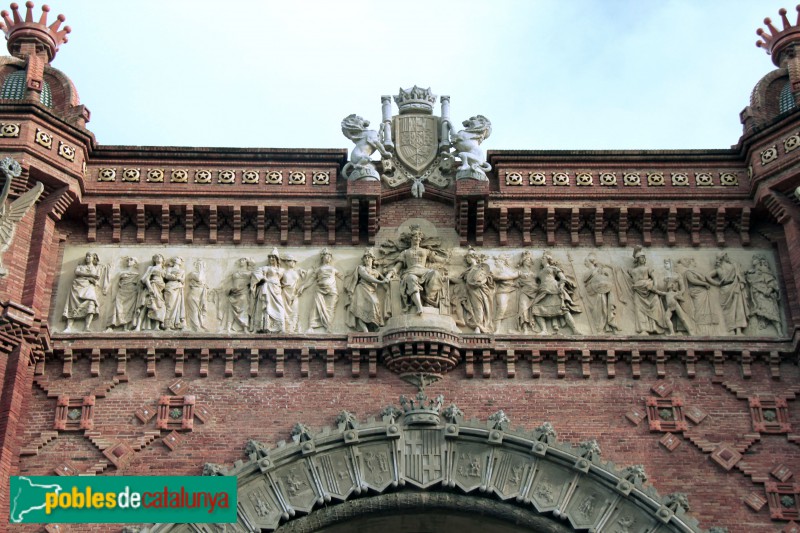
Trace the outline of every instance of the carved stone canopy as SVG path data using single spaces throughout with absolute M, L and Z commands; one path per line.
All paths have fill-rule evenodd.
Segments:
M 462 412 L 453 405 L 443 409 L 444 397 L 430 399 L 422 392 L 412 399 L 401 397 L 401 408 L 387 407 L 380 418 L 356 423 L 351 413 L 340 417 L 339 428 L 328 428 L 269 450 L 265 445 L 248 444 L 249 460 L 226 469 L 215 464 L 205 470 L 208 475 L 237 475 L 239 514 L 234 531 L 273 530 L 286 523 L 357 498 L 362 502 L 365 494 L 402 496 L 405 487 L 437 494 L 454 492 L 510 505 L 523 514 L 555 518 L 577 530 L 612 531 L 616 525 L 634 527 L 629 531 L 700 532 L 697 521 L 686 514 L 686 505 L 675 505 L 675 494 L 662 499 L 651 486 L 644 486 L 644 474 L 640 467 L 621 470 L 612 463 L 600 461 L 598 443 L 592 442 L 593 454 L 586 454 L 586 448 L 559 442 L 551 425 L 546 423 L 532 432 L 509 429 L 507 417 L 499 412 L 486 422 L 464 421 Z M 163 524 L 152 527 L 152 532 L 212 530 L 203 524 Z M 544 531 L 563 531 L 558 527 Z M 311 531 L 302 527 L 297 531 Z

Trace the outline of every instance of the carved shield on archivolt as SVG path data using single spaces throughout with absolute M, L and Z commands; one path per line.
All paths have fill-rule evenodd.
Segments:
M 395 131 L 394 136 L 397 158 L 406 166 L 415 172 L 420 173 L 433 162 L 437 154 L 438 142 L 438 117 L 427 115 L 402 115 L 395 117 L 394 122 Z

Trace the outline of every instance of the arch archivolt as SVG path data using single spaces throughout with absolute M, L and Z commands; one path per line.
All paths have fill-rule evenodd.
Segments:
M 282 442 L 272 449 L 252 439 L 244 449 L 250 460 L 236 462 L 230 469 L 207 463 L 204 475 L 234 475 L 238 477 L 238 520 L 234 531 L 272 530 L 285 523 L 331 506 L 372 496 L 396 493 L 409 489 L 437 493 L 463 494 L 501 502 L 555 519 L 568 528 L 598 532 L 699 532 L 697 521 L 686 514 L 688 507 L 685 495 L 677 493 L 661 498 L 652 486 L 646 485 L 646 474 L 640 465 L 619 469 L 613 463 L 601 461 L 599 444 L 592 440 L 576 446 L 560 442 L 549 422 L 530 432 L 509 429 L 509 419 L 500 411 L 486 421 L 466 420 L 455 404 L 443 409 L 441 396 L 434 401 L 419 395 L 416 400 L 401 399 L 402 409 L 387 406 L 380 418 L 359 422 L 353 414 L 344 411 L 337 419 L 337 427 L 313 433 L 301 423 L 295 426 L 290 444 Z M 153 531 L 216 531 L 211 524 L 157 525 Z

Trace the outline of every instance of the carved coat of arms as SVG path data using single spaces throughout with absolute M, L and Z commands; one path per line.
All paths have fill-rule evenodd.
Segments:
M 400 114 L 392 116 L 391 96 L 382 96 L 382 122 L 379 130 L 368 130 L 369 121 L 355 115 L 348 116 L 342 123 L 342 132 L 355 144 L 349 161 L 341 171 L 348 180 L 381 180 L 392 188 L 411 182 L 411 192 L 416 197 L 423 196 L 425 181 L 441 188 L 448 187 L 454 179 L 488 180 L 486 172 L 492 170 L 480 145 L 491 133 L 491 122 L 480 114 L 463 122 L 464 129 L 457 131 L 451 122 L 449 114 L 450 96 L 436 97 L 429 88 L 423 89 L 416 86 L 409 89 L 400 89 L 394 99 Z M 432 115 L 437 99 L 441 105 L 441 116 Z

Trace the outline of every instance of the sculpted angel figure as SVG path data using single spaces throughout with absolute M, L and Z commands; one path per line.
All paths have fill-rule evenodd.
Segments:
M 333 257 L 329 249 L 325 248 L 320 252 L 320 266 L 311 272 L 299 293 L 304 292 L 312 283 L 315 287 L 314 303 L 311 313 L 308 331 L 310 333 L 320 328 L 330 332 L 332 328 L 338 296 L 337 278 L 343 278 L 338 270 L 332 265 Z
M 9 273 L 2 263 L 2 257 L 11 245 L 15 232 L 18 223 L 39 198 L 44 188 L 43 184 L 39 182 L 30 190 L 20 195 L 17 199 L 6 205 L 7 200 L 13 178 L 21 175 L 22 169 L 18 162 L 7 156 L 0 163 L 0 173 L 6 179 L 0 197 L 0 278 L 5 276 Z
M 97 289 L 99 284 L 103 295 L 107 293 L 108 275 L 108 269 L 99 265 L 99 258 L 97 254 L 92 252 L 87 252 L 83 263 L 78 265 L 75 270 L 75 277 L 72 283 L 63 315 L 67 324 L 64 332 L 73 332 L 74 320 L 83 319 L 85 323 L 84 329 L 88 331 L 93 321 L 100 314 L 100 306 Z
M 286 312 L 282 289 L 282 281 L 285 271 L 280 265 L 280 260 L 278 250 L 274 248 L 268 257 L 268 264 L 253 271 L 251 278 L 251 290 L 255 296 L 254 300 L 253 323 L 252 331 L 256 332 L 281 333 L 286 332 Z
M 127 330 L 131 329 L 135 326 L 134 321 L 140 284 L 139 285 L 140 275 L 137 268 L 139 263 L 137 259 L 130 256 L 126 256 L 121 259 L 126 268 L 119 274 L 113 294 L 114 306 L 113 314 L 107 329 L 112 330 L 116 327 L 121 327 Z
M 389 283 L 377 269 L 373 267 L 375 256 L 373 250 L 369 249 L 363 254 L 361 263 L 347 279 L 345 288 L 349 301 L 344 305 L 347 311 L 346 324 L 351 328 L 361 332 L 376 331 L 384 324 L 384 314 L 377 288 L 380 285 Z
M 418 314 L 422 314 L 425 307 L 437 307 L 446 309 L 449 313 L 446 288 L 442 276 L 437 267 L 446 262 L 448 255 L 442 248 L 438 239 L 426 237 L 418 225 L 412 225 L 409 232 L 403 234 L 399 242 L 389 241 L 381 245 L 384 261 L 390 268 L 386 275 L 391 279 L 399 276 L 401 288 L 401 296 L 404 308 L 408 310 L 412 309 Z
M 779 335 L 784 334 L 779 305 L 780 299 L 779 284 L 777 278 L 772 272 L 766 257 L 761 254 L 756 254 L 752 261 L 752 268 L 745 273 L 751 305 L 750 306 L 750 316 L 758 317 L 759 329 L 764 329 L 771 324 Z
M 707 278 L 711 283 L 719 288 L 719 298 L 724 320 L 727 330 L 735 335 L 743 333 L 748 324 L 748 308 L 746 296 L 746 280 L 740 269 L 739 265 L 732 262 L 726 252 L 719 252 L 716 257 L 715 266 Z
M 482 115 L 476 115 L 462 122 L 464 129 L 454 132 L 455 128 L 448 123 L 450 134 L 450 143 L 454 151 L 453 155 L 459 158 L 461 162 L 456 175 L 457 179 L 469 178 L 484 181 L 488 180 L 486 174 L 492 167 L 486 160 L 486 153 L 481 147 L 481 143 L 491 135 L 491 121 Z
M 379 174 L 375 167 L 375 162 L 371 159 L 376 150 L 383 158 L 391 159 L 392 155 L 385 147 L 378 131 L 368 129 L 370 122 L 355 114 L 351 114 L 342 120 L 341 126 L 343 134 L 355 144 L 350 157 L 350 161 L 342 168 L 342 174 L 346 179 L 353 180 L 363 179 L 378 180 Z

